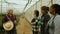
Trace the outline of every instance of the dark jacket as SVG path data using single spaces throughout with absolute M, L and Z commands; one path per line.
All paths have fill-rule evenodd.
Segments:
M 46 26 L 49 20 L 50 20 L 50 16 L 47 14 L 45 14 L 41 16 L 41 21 L 43 24 L 44 25 L 41 24 L 41 31 L 43 34 L 47 34 L 49 31 L 49 25 L 46 30 Z
M 14 23 L 14 20 L 16 20 L 16 16 L 14 15 L 11 16 L 11 17 L 7 14 L 8 15 L 5 15 L 3 19 L 3 23 L 7 22 L 8 21 L 10 20 L 7 18 L 11 18 L 9 19 Z

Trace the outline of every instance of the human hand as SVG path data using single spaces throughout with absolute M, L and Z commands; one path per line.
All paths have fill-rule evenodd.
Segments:
M 17 23 L 16 19 L 14 22 L 15 26 Z

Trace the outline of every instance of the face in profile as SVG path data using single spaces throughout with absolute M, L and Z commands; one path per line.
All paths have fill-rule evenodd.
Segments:
M 52 6 L 50 6 L 49 11 L 51 14 L 54 14 L 55 10 Z
M 41 8 L 41 13 L 44 14 L 46 12 L 42 9 Z
M 34 16 L 37 17 L 39 16 L 39 11 L 37 10 L 34 11 Z

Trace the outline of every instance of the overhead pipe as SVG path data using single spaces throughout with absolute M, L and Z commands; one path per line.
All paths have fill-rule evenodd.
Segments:
M 30 0 L 29 3 L 29 5 L 32 1 L 33 0 Z
M 37 1 L 34 5 L 40 1 L 41 0 Z M 31 0 L 31 1 L 32 1 L 33 0 Z M 28 4 L 29 4 L 29 3 L 28 2 Z M 25 10 L 25 9 L 24 8 L 24 10 Z
M 28 0 L 28 4 L 27 2 L 23 10 L 23 13 L 21 14 L 25 15 L 24 9 L 25 10 L 29 3 L 30 3 L 32 2 Z M 24 15 L 24 17 L 25 17 L 25 16 Z
M 41 0 L 38 1 L 34 4 L 36 4 L 36 11 L 37 9 L 37 3 Z
M 36 4 L 36 10 L 37 8 L 37 3 L 41 0 L 37 1 L 34 5 Z M 22 11 L 24 11 L 27 6 L 25 6 L 24 10 Z M 27 5 L 29 4 L 28 2 Z M 25 12 L 24 13 L 25 15 Z
M 41 0 L 38 1 L 34 4 L 30 7 L 32 7 L 33 6 L 40 1 Z M 28 7 L 27 11 L 29 9 Z
M 24 9 L 25 11 L 25 9 L 29 3 L 29 0 L 28 1 L 28 2 L 23 10 L 23 14 L 25 14 Z M 41 0 L 37 1 L 34 5 L 40 1 Z M 33 0 L 31 0 L 31 1 L 32 1 Z M 37 7 L 36 6 L 36 8 L 37 8 Z
M 23 10 L 25 10 L 25 9 L 28 5 L 30 2 L 31 4 L 32 0 L 30 1 L 28 0 L 28 3 L 27 2 Z
M 25 10 L 26 6 L 27 8 L 28 3 L 27 3 L 24 8 L 23 10 Z

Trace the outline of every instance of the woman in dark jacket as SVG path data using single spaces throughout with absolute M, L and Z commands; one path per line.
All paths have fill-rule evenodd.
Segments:
M 48 15 L 49 7 L 43 6 L 41 8 L 42 17 L 41 15 L 41 34 L 49 34 L 49 28 L 48 25 L 46 29 L 46 27 L 48 20 L 49 22 L 50 16 Z

